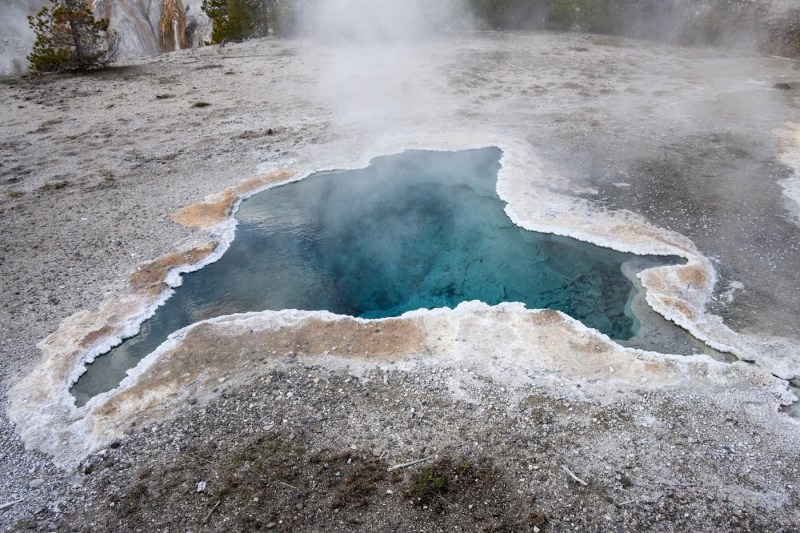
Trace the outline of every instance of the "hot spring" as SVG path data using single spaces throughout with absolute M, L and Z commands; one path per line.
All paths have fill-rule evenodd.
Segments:
M 219 260 L 183 277 L 183 283 L 153 317 L 141 324 L 140 332 L 97 359 L 71 389 L 80 406 L 97 394 L 115 388 L 125 376 L 125 372 L 158 347 L 171 333 L 198 321 L 236 313 L 283 309 L 322 310 L 369 319 L 398 316 L 410 310 L 454 307 L 463 301 L 478 300 L 493 305 L 503 302 L 522 302 L 529 308 L 556 308 L 617 340 L 630 339 L 639 326 L 629 307 L 635 289 L 621 271 L 621 265 L 633 256 L 567 238 L 524 230 L 511 223 L 495 190 L 502 152 L 496 147 L 455 152 L 413 151 L 374 159 L 367 169 L 319 172 L 308 178 L 258 193 L 240 204 L 235 240 Z

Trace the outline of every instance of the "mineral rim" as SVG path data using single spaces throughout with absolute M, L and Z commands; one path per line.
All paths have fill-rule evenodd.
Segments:
M 171 254 L 140 267 L 130 278 L 128 293 L 109 298 L 96 313 L 82 312 L 71 317 L 41 344 L 43 363 L 12 389 L 9 415 L 28 444 L 49 453 L 59 464 L 73 464 L 92 451 L 119 438 L 130 426 L 164 417 L 175 405 L 223 378 L 245 379 L 266 355 L 293 353 L 306 357 L 350 359 L 370 366 L 389 359 L 460 363 L 467 359 L 479 365 L 501 357 L 509 367 L 559 373 L 567 380 L 591 383 L 612 379 L 618 387 L 637 387 L 644 377 L 652 387 L 667 387 L 691 378 L 699 364 L 708 372 L 728 375 L 731 371 L 701 356 L 685 357 L 625 348 L 560 312 L 527 309 L 516 303 L 490 307 L 473 301 L 453 309 L 419 310 L 395 319 L 367 321 L 323 312 L 273 311 L 225 316 L 194 324 L 177 332 L 136 367 L 118 388 L 93 398 L 85 407 L 77 408 L 68 390 L 92 359 L 131 334 L 171 293 L 170 287 L 180 283 L 178 273 L 197 269 L 224 254 L 225 244 L 233 239 L 235 208 L 243 197 L 288 180 L 294 173 L 283 170 L 248 180 L 171 215 L 174 222 L 207 232 L 209 244 Z M 597 209 L 592 203 L 545 189 L 545 164 L 524 141 L 492 138 L 490 143 L 503 149 L 497 189 L 513 222 L 526 229 L 557 234 L 640 255 L 671 255 L 686 258 L 686 264 L 648 268 L 639 274 L 650 307 L 716 349 L 754 363 L 777 378 L 793 380 L 800 358 L 789 342 L 757 342 L 734 332 L 705 310 L 716 280 L 713 267 L 684 236 L 655 227 L 632 213 Z M 464 149 L 488 145 L 475 135 L 403 142 L 403 148 Z M 788 405 L 794 399 L 790 390 L 776 385 L 775 402 Z M 378 153 L 392 153 L 402 148 L 386 145 Z M 608 367 L 622 369 L 611 376 Z M 465 341 L 473 353 L 462 350 Z

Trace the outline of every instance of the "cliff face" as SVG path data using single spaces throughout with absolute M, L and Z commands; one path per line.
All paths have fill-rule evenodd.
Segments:
M 200 45 L 210 38 L 211 25 L 209 19 L 201 9 L 202 0 L 89 0 L 96 15 L 110 20 L 111 28 L 120 34 L 119 58 L 149 55 Z M 27 17 L 34 14 L 43 6 L 49 3 L 45 0 L 7 0 L 10 4 L 3 6 L 3 15 L 0 19 L 0 76 L 20 74 L 27 70 L 27 56 L 34 42 L 34 36 L 28 24 Z
M 200 8 L 201 0 L 122 0 L 94 0 L 93 9 L 97 14 L 111 21 L 111 27 L 120 34 L 120 53 L 122 57 L 149 55 L 199 45 L 209 36 L 211 26 L 208 18 Z

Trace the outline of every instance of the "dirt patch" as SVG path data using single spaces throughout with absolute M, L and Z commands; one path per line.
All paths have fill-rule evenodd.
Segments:
M 708 283 L 708 279 L 706 275 L 700 267 L 693 266 L 693 267 L 685 266 L 677 270 L 677 278 L 683 283 L 690 285 L 694 288 L 704 288 Z
M 107 337 L 116 331 L 114 328 L 108 325 L 104 325 L 97 329 L 92 331 L 85 336 L 80 343 L 81 348 L 87 348 L 99 340 Z
M 562 321 L 563 319 L 558 311 L 552 310 L 543 310 L 531 314 L 530 317 L 532 322 L 537 325 L 550 325 L 558 323 Z

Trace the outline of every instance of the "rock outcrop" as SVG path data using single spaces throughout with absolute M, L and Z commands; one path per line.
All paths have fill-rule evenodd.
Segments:
M 184 3 L 180 0 L 94 0 L 92 7 L 95 13 L 111 21 L 111 27 L 120 34 L 120 53 L 123 58 L 144 55 L 151 55 L 199 45 L 207 38 L 211 28 L 210 21 L 200 7 L 201 0 L 188 0 Z

